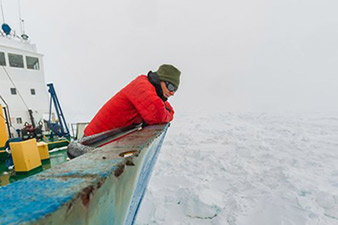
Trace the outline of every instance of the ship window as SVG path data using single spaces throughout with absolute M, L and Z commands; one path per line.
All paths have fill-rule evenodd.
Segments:
M 16 88 L 10 88 L 11 93 L 12 95 L 16 95 L 17 93 Z
M 35 89 L 30 89 L 31 93 L 31 95 L 36 95 L 36 93 Z
M 17 124 L 22 124 L 22 118 L 19 117 L 17 118 L 16 119 Z
M 5 53 L 4 52 L 0 52 L 0 65 L 2 66 L 6 66 Z
M 28 70 L 29 69 L 37 70 L 41 69 L 39 67 L 39 59 L 34 57 L 26 56 L 26 61 Z
M 13 67 L 24 68 L 23 57 L 22 55 L 15 54 L 9 53 L 8 55 L 9 59 L 9 63 L 11 67 Z

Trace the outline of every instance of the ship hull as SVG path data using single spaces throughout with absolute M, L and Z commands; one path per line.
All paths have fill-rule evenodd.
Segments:
M 143 197 L 155 163 L 164 139 L 168 125 L 154 125 L 143 129 L 81 156 L 71 161 L 31 177 L 0 188 L 0 205 L 1 211 L 0 224 L 17 224 L 21 223 L 32 224 L 104 224 L 129 225 L 133 224 Z

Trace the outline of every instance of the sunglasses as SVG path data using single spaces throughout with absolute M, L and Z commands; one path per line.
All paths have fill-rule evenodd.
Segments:
M 165 84 L 167 88 L 170 92 L 176 92 L 177 91 L 177 87 L 173 84 L 171 82 L 165 81 Z

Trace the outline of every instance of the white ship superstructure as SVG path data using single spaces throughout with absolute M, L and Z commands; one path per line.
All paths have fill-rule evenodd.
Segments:
M 20 129 L 21 130 L 26 122 L 31 123 L 29 109 L 32 110 L 35 121 L 37 123 L 43 119 L 48 119 L 49 109 L 48 94 L 44 76 L 43 55 L 37 52 L 35 44 L 31 44 L 27 40 L 4 36 L 0 37 L 0 95 L 5 100 L 9 107 L 11 128 L 10 131 L 15 138 L 17 135 L 15 130 Z M 0 99 L 0 104 L 4 104 Z

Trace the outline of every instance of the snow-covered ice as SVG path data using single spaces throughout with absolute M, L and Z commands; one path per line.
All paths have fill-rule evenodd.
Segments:
M 136 225 L 190 225 L 210 224 L 218 225 L 338 225 L 338 115 L 308 114 L 253 114 L 225 113 L 206 115 L 178 115 L 169 129 L 151 179 L 137 219 Z

